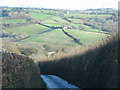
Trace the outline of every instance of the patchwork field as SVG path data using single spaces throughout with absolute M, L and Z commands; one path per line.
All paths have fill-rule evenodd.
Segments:
M 62 45 L 71 46 L 75 45 L 75 44 L 72 39 L 71 39 L 64 34 L 61 29 L 55 29 L 55 30 L 48 32 L 47 32 L 43 34 L 38 34 L 29 38 L 26 39 L 21 42 L 21 43 L 25 43 L 26 41 L 26 43 L 31 42 L 35 42 L 46 43 L 50 44 L 48 43 L 55 45 Z
M 16 24 L 21 23 L 25 23 L 27 21 L 24 19 L 14 19 L 10 20 L 4 20 L 1 22 L 0 23 L 1 24 Z
M 71 30 L 67 29 L 69 30 L 64 30 L 67 32 L 79 40 L 81 40 L 79 41 L 85 45 L 97 43 L 102 39 L 108 36 L 105 34 L 92 32 L 89 32 L 77 30 Z
M 29 35 L 32 35 L 43 32 L 44 31 L 48 29 L 50 28 L 48 28 L 38 24 L 31 24 L 33 25 L 29 25 L 18 27 L 6 29 L 5 31 L 9 32 L 22 33 L 20 34 L 25 33 Z
M 70 18 L 66 19 L 73 23 L 80 24 L 84 22 L 80 19 L 75 19 Z
M 30 13 L 30 15 L 34 18 L 38 20 L 42 20 L 47 18 L 51 16 L 51 15 L 44 14 L 38 13 Z
M 59 17 L 52 17 L 51 19 L 56 21 L 57 22 L 61 24 L 69 24 L 69 22 Z
M 24 46 L 28 47 L 26 46 L 40 47 L 38 48 L 44 51 L 43 49 L 42 49 L 44 45 L 55 47 L 59 46 L 60 47 L 65 47 L 70 48 L 79 46 L 84 45 L 93 45 L 98 43 L 107 37 L 109 32 L 104 31 L 102 30 L 106 29 L 109 31 L 109 27 L 107 27 L 103 25 L 107 24 L 105 23 L 111 23 L 110 20 L 107 21 L 107 19 L 110 19 L 112 18 L 112 14 L 107 13 L 109 12 L 93 11 L 76 11 L 58 10 L 38 9 L 25 9 L 21 12 L 14 12 L 9 14 L 12 15 L 16 15 L 14 20 L 13 17 L 14 16 L 4 17 L 2 23 L 4 24 L 4 28 L 3 32 L 4 34 L 4 38 L 7 39 L 7 38 L 12 41 L 16 43 L 15 44 L 19 46 L 19 45 L 24 47 Z M 23 17 L 20 19 L 21 15 Z M 58 48 L 53 48 L 56 49 L 60 49 Z M 96 12 L 95 14 L 92 12 Z M 0 18 L 1 20 L 3 19 L 1 18 Z M 103 27 L 104 26 L 105 27 L 104 29 Z M 46 53 L 48 52 L 46 51 L 45 51 Z M 97 14 L 100 13 L 102 14 Z M 18 18 L 16 17 L 19 16 Z
M 106 34 L 98 33 L 96 32 L 104 32 L 99 30 L 98 30 L 91 27 L 83 24 L 84 22 L 85 21 L 81 19 L 77 19 L 71 18 L 65 19 L 61 17 L 54 16 L 46 14 L 44 13 L 49 13 L 49 10 L 45 12 L 37 10 L 36 13 L 30 13 L 31 17 L 35 19 L 36 20 L 42 20 L 41 23 L 48 26 L 52 27 L 53 28 L 49 28 L 42 25 L 36 24 L 27 25 L 18 27 L 10 28 L 4 30 L 7 32 L 13 32 L 19 34 L 26 34 L 30 37 L 24 39 L 24 40 L 18 42 L 18 43 L 23 44 L 33 42 L 41 43 L 45 43 L 49 44 L 50 43 L 54 45 L 59 45 L 72 46 L 76 45 L 76 44 L 73 39 L 64 34 L 62 30 L 60 29 L 54 29 L 54 27 L 61 27 L 65 26 L 73 28 L 71 29 L 66 29 L 64 30 L 75 38 L 79 40 L 85 45 L 91 44 L 99 42 L 99 40 L 106 37 L 107 36 Z M 77 17 L 78 16 L 82 18 L 91 17 L 101 16 L 102 17 L 108 17 L 111 15 L 97 15 L 79 14 L 67 14 L 68 18 L 69 16 L 73 16 Z M 14 20 L 7 20 L 2 23 L 20 23 L 27 22 L 23 19 L 16 19 Z M 88 31 L 93 31 L 91 32 L 86 32 Z
M 41 22 L 44 24 L 60 24 L 54 20 L 53 20 L 49 18 L 50 19 L 47 19 Z

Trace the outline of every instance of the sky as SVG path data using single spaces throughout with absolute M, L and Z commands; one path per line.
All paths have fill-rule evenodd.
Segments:
M 92 9 L 101 8 L 113 8 L 117 9 L 118 8 L 118 4 L 119 0 L 0 0 L 0 6 L 4 6 L 17 7 L 33 7 L 46 8 L 59 9 L 63 9 L 78 10 Z

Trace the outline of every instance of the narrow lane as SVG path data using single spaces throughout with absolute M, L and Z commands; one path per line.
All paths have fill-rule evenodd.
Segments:
M 63 89 L 68 88 L 66 89 L 71 90 L 75 89 L 80 90 L 79 88 L 75 86 L 70 84 L 66 81 L 62 79 L 61 78 L 54 75 L 41 75 L 41 76 L 43 80 L 46 84 L 47 88 L 61 88 Z

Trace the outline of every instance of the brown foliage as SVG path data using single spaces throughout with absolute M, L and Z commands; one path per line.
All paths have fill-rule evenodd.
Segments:
M 13 53 L 20 54 L 20 52 L 17 47 L 15 43 L 6 38 L 7 39 L 2 39 L 2 49 L 5 51 L 12 52 Z
M 41 78 L 40 77 L 40 73 L 39 68 L 37 64 L 33 62 L 33 60 L 28 58 L 28 57 L 23 56 L 15 54 L 16 53 L 8 53 L 4 52 L 6 53 L 2 53 L 2 73 L 3 77 L 2 75 L 3 79 L 2 86 L 4 88 L 41 88 L 45 87 L 45 86 Z

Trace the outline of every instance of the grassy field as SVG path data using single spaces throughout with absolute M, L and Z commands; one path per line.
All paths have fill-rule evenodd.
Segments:
M 80 24 L 84 22 L 80 19 L 75 19 L 69 18 L 67 19 L 73 23 Z
M 93 28 L 86 25 L 80 25 L 85 28 L 84 29 L 85 31 L 89 31 L 100 32 L 104 32 L 102 31 L 97 29 L 93 29 Z
M 38 20 L 42 20 L 47 18 L 51 16 L 51 15 L 44 14 L 38 13 L 30 13 L 30 15 L 34 18 Z
M 67 26 L 73 26 L 71 27 L 77 28 L 81 30 L 81 29 L 86 31 L 99 32 L 105 32 L 97 29 L 93 29 L 93 28 L 86 25 L 81 24 L 77 24 L 71 23 Z
M 48 10 L 39 10 L 41 9 L 37 10 L 35 9 L 30 11 L 32 14 L 33 12 L 36 13 L 34 12 L 39 13 L 48 14 L 59 13 L 58 11 Z
M 92 32 L 89 32 L 77 30 L 64 30 L 73 36 L 78 39 L 84 44 L 86 45 L 96 43 L 100 41 L 100 39 L 104 38 L 108 35 L 104 34 Z
M 59 17 L 52 17 L 48 19 L 47 19 L 41 22 L 44 24 L 49 26 L 53 26 L 56 27 L 56 26 L 60 27 L 60 26 L 72 24 L 73 23 L 70 23 L 67 21 Z
M 76 28 L 80 28 L 78 27 L 81 26 L 81 24 L 77 24 L 71 23 L 67 26 L 72 26 Z
M 38 24 L 33 24 L 31 25 L 30 25 L 18 27 L 6 29 L 5 31 L 10 32 L 21 33 L 25 33 L 29 35 L 32 35 L 48 30 L 46 29 L 50 29 L 48 28 Z
M 90 31 L 97 32 L 105 32 L 97 29 L 95 29 L 89 28 L 91 29 L 86 29 L 86 31 Z
M 44 24 L 46 25 L 56 27 L 61 27 L 63 25 L 57 24 Z
M 51 19 L 56 21 L 57 22 L 61 24 L 69 24 L 69 22 L 59 17 L 51 17 Z
M 31 24 L 33 25 L 30 25 L 18 27 L 6 29 L 5 31 L 10 32 L 21 33 L 19 34 L 25 33 L 30 36 L 32 36 L 20 42 L 21 43 L 35 42 L 46 43 L 50 43 L 54 45 L 61 44 L 61 45 L 72 46 L 76 44 L 72 39 L 68 37 L 63 33 L 61 29 L 57 29 L 52 31 L 47 32 L 43 34 L 38 34 L 40 33 L 50 29 L 50 28 L 45 27 L 41 25 L 35 24 Z M 103 38 L 107 35 L 104 34 L 92 32 L 89 32 L 77 30 L 64 30 L 66 31 L 70 34 L 74 36 L 76 38 L 80 40 L 83 44 L 87 44 L 94 43 L 99 41 L 99 39 Z M 58 26 L 58 27 L 62 25 L 49 24 L 45 24 L 51 26 L 56 26 L 54 27 Z M 96 31 L 98 30 L 92 29 L 88 29 L 92 31 Z M 73 25 L 78 27 L 78 24 L 75 24 Z
M 41 12 L 46 13 L 52 13 L 50 14 L 56 13 L 60 13 L 58 11 L 48 10 L 41 10 Z
M 13 19 L 11 20 L 5 20 L 1 22 L 0 23 L 1 24 L 14 24 L 25 23 L 27 21 L 24 19 Z
M 39 38 L 40 35 L 34 35 L 36 36 L 32 36 L 20 42 L 21 43 L 27 43 L 32 42 L 36 42 L 47 43 Z
M 61 29 L 57 29 L 43 34 L 39 34 L 32 37 L 26 39 L 21 42 L 21 43 L 30 42 L 38 42 L 43 43 L 41 42 L 45 43 L 47 43 L 50 44 L 48 43 L 55 45 L 63 45 L 70 46 L 75 45 L 75 44 L 72 39 L 71 39 L 64 34 Z
M 54 20 L 50 19 L 47 19 L 41 22 L 44 24 L 57 24 L 59 23 Z
M 34 42 L 47 43 L 51 43 L 53 45 L 59 45 L 72 46 L 76 45 L 76 44 L 73 40 L 63 33 L 61 29 L 57 29 L 43 34 L 37 34 L 26 39 L 19 43 Z M 78 30 L 64 30 L 73 36 L 74 37 L 78 39 L 85 45 L 87 45 L 97 43 L 102 39 L 106 37 L 107 36 L 106 34 L 91 32 L 82 31 Z

